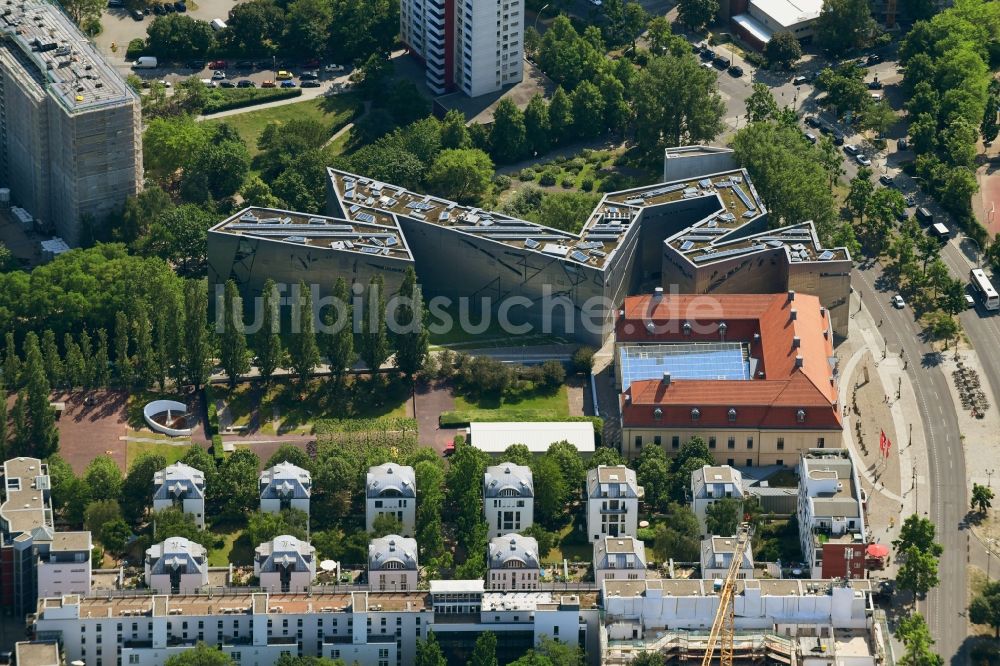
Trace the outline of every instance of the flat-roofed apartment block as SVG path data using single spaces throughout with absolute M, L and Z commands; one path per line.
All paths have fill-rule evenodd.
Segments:
M 250 298 L 258 293 L 268 276 L 282 284 L 318 284 L 326 294 L 337 278 L 366 284 L 375 272 L 383 273 L 388 293 L 396 292 L 406 266 L 414 265 L 424 296 L 466 300 L 472 314 L 502 314 L 523 332 L 555 333 L 600 346 L 613 330 L 615 314 L 626 296 L 653 284 L 676 285 L 683 291 L 711 293 L 769 293 L 793 288 L 818 295 L 831 314 L 835 333 L 847 336 L 851 260 L 845 249 L 821 249 L 809 223 L 768 231 L 768 216 L 744 169 L 735 169 L 606 194 L 583 223 L 578 235 L 498 213 L 459 204 L 330 167 L 327 182 L 328 218 L 284 211 L 243 211 L 210 229 L 208 245 L 210 290 L 213 294 L 231 276 Z
M 209 584 L 207 553 L 206 547 L 182 537 L 170 537 L 160 543 L 155 544 L 146 550 L 145 563 L 145 582 L 151 590 L 164 594 L 191 594 L 204 589 Z
M 98 223 L 142 187 L 142 164 L 140 106 L 138 97 L 56 4 L 37 0 L 27 0 L 5 4 L 0 22 L 0 182 L 11 188 L 12 201 L 30 212 L 71 245 L 79 245 L 83 239 L 85 222 Z
M 413 536 L 415 527 L 416 489 L 414 468 L 407 466 L 402 466 L 391 462 L 382 465 L 369 467 L 366 478 L 366 530 L 370 532 L 374 531 L 374 522 L 379 516 L 388 515 L 397 519 L 401 525 L 401 533 L 405 536 Z
M 305 512 L 308 516 L 310 509 L 311 487 L 311 476 L 310 472 L 287 461 L 284 461 L 259 473 L 260 511 L 267 513 L 278 513 L 283 510 L 292 508 Z
M 725 579 L 732 563 L 737 541 L 735 536 L 713 536 L 702 539 L 700 549 L 701 579 Z M 753 558 L 751 549 L 749 545 L 745 548 L 737 575 L 739 579 L 753 578 Z
M 591 541 L 596 541 L 605 536 L 637 536 L 639 501 L 644 495 L 644 490 L 637 482 L 636 472 L 623 465 L 615 466 L 602 465 L 588 471 L 586 479 L 587 503 L 587 524 L 588 536 Z
M 20 457 L 5 461 L 3 468 L 3 501 L 0 507 L 0 605 L 11 608 L 21 616 L 35 607 L 39 592 L 49 595 L 89 594 L 91 586 L 90 545 L 90 532 L 55 532 L 50 499 L 50 481 L 47 467 L 40 459 Z
M 488 567 L 487 589 L 492 590 L 518 591 L 523 590 L 537 590 L 540 576 L 540 561 L 536 539 L 513 533 L 492 538 L 488 546 L 487 561 Z
M 392 592 L 413 590 L 417 589 L 418 575 L 419 571 L 417 541 L 398 535 L 387 535 L 383 537 L 372 539 L 369 544 L 368 555 L 369 587 L 373 591 L 388 591 Z
M 742 502 L 745 497 L 741 472 L 727 465 L 712 466 L 706 464 L 700 469 L 694 470 L 691 475 L 692 508 L 698 520 L 703 535 L 707 534 L 705 521 L 707 508 L 721 499 L 732 499 Z
M 307 542 L 289 535 L 280 535 L 268 542 L 262 543 L 255 549 L 254 562 L 254 573 L 259 579 L 261 588 L 271 593 L 308 592 L 316 573 L 316 549 Z
M 852 457 L 847 449 L 817 450 L 806 451 L 801 455 L 800 467 L 798 521 L 802 552 L 814 578 L 864 578 L 867 541 L 862 491 Z
M 737 581 L 734 598 L 736 639 L 734 645 L 734 663 L 796 663 L 820 666 L 874 666 L 885 662 L 888 636 L 876 628 L 871 597 L 872 587 L 869 580 L 832 581 L 822 580 L 741 579 Z M 625 666 L 642 653 L 656 652 L 672 664 L 702 658 L 707 648 L 709 631 L 719 607 L 721 586 L 717 580 L 703 579 L 651 579 L 636 581 L 608 580 L 602 586 L 604 620 L 600 653 L 602 665 Z
M 604 536 L 594 544 L 593 553 L 593 567 L 595 580 L 599 584 L 606 580 L 639 580 L 647 578 L 645 543 L 636 538 L 630 537 L 612 537 Z
M 14 663 L 20 666 L 62 666 L 58 642 L 53 641 L 22 641 L 15 644 L 14 655 L 15 659 Z
M 154 473 L 153 484 L 153 511 L 160 511 L 167 508 L 176 507 L 193 516 L 199 529 L 205 529 L 205 477 L 201 471 L 183 463 L 178 462 Z
M 73 595 L 39 601 L 33 627 L 39 640 L 59 640 L 67 663 L 80 659 L 88 664 L 134 664 L 141 666 L 161 666 L 170 657 L 191 650 L 199 640 L 217 648 L 242 666 L 272 666 L 282 655 L 323 657 L 368 666 L 405 666 L 416 662 L 416 642 L 433 630 L 447 657 L 466 659 L 479 633 L 490 630 L 498 635 L 498 661 L 506 664 L 547 637 L 586 648 L 589 666 L 598 666 L 599 616 L 596 592 L 583 592 L 578 596 L 559 596 L 550 592 L 484 592 L 481 580 L 471 581 L 431 581 L 431 591 L 288 594 L 249 593 L 236 589 L 222 595 L 111 595 L 87 600 Z
M 813 448 L 840 447 L 843 425 L 839 403 L 836 359 L 833 352 L 830 315 L 815 296 L 796 293 L 760 295 L 668 295 L 658 292 L 652 295 L 627 298 L 616 328 L 616 379 L 621 389 L 622 453 L 630 458 L 638 456 L 643 446 L 661 446 L 672 456 L 693 436 L 706 442 L 717 463 L 732 466 L 791 465 L 801 453 Z
M 533 475 L 529 467 L 507 462 L 486 468 L 483 487 L 484 511 L 489 538 L 527 529 L 533 524 L 533 510 L 534 496 Z

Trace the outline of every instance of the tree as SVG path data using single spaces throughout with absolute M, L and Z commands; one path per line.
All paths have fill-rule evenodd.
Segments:
M 935 525 L 930 519 L 921 517 L 914 513 L 906 519 L 901 527 L 899 537 L 892 543 L 899 555 L 914 547 L 920 551 L 929 553 L 938 558 L 943 551 L 943 547 L 935 541 Z
M 1000 123 L 998 123 L 998 113 L 1000 113 L 1000 88 L 995 81 L 990 81 L 989 94 L 980 128 L 984 142 L 993 142 L 997 137 L 1000 132 Z
M 279 309 L 280 297 L 274 279 L 268 278 L 263 286 L 263 319 L 261 328 L 255 336 L 255 346 L 258 360 L 257 365 L 261 376 L 268 382 L 277 368 L 281 367 L 284 355 L 280 337 L 280 320 Z
M 121 509 L 117 501 L 113 499 L 102 499 L 89 502 L 86 506 L 83 515 L 83 524 L 85 529 L 93 532 L 98 533 L 104 524 L 109 523 L 122 518 L 122 514 Z
M 552 139 L 550 143 L 557 144 L 570 137 L 573 125 L 572 108 L 572 103 L 562 86 L 558 86 L 555 91 L 548 105 L 548 124 Z
M 415 477 L 416 485 L 420 489 L 417 501 L 415 528 L 415 534 L 425 565 L 431 560 L 441 557 L 444 552 L 444 541 L 442 535 L 442 508 L 444 501 L 444 473 L 439 465 L 429 461 L 420 461 L 415 466 Z
M 361 357 L 368 367 L 372 377 L 376 377 L 382 365 L 389 358 L 390 352 L 386 318 L 386 306 L 384 281 L 381 274 L 376 274 L 370 280 L 364 316 L 361 326 L 361 344 L 359 352 Z
M 700 552 L 700 536 L 701 531 L 697 518 L 689 508 L 671 501 L 667 509 L 668 520 L 656 526 L 652 551 L 659 560 L 665 562 L 672 558 L 676 561 L 683 562 L 692 562 L 698 560 Z
M 253 55 L 266 55 L 278 48 L 285 28 L 285 18 L 283 9 L 270 0 L 253 0 L 233 6 L 226 21 L 227 27 L 222 37 L 233 51 Z
M 833 69 L 827 68 L 821 71 L 816 82 L 816 88 L 825 92 L 825 96 L 821 101 L 824 106 L 833 106 L 838 116 L 849 112 L 857 113 L 862 111 L 865 104 L 871 103 L 871 99 L 864 81 L 865 70 L 852 61 Z
M 67 13 L 77 25 L 83 27 L 90 21 L 99 21 L 102 11 L 106 4 L 100 0 L 61 0 L 61 4 Z
M 24 340 L 25 360 L 22 379 L 26 384 L 26 412 L 30 426 L 27 432 L 32 455 L 39 458 L 47 458 L 58 450 L 59 435 L 55 425 L 55 411 L 50 402 L 50 387 L 46 376 L 44 361 L 37 336 L 34 332 L 29 332 Z
M 295 304 L 292 313 L 294 327 L 289 339 L 288 351 L 291 364 L 303 385 L 307 382 L 309 376 L 320 361 L 320 356 L 313 325 L 314 311 L 313 313 L 311 290 L 304 282 L 299 281 Z
M 708 533 L 713 535 L 728 536 L 735 535 L 742 517 L 742 502 L 733 498 L 724 498 L 710 504 L 706 510 L 706 529 Z
M 665 661 L 663 655 L 657 652 L 641 652 L 630 661 L 630 666 L 665 666 Z
M 706 26 L 714 21 L 719 9 L 719 5 L 718 0 L 681 0 L 678 4 L 678 17 L 681 22 L 687 26 L 697 31 L 701 30 Z
M 776 118 L 779 112 L 778 105 L 766 84 L 754 82 L 751 95 L 746 99 L 746 111 L 748 122 L 760 122 Z
M 568 492 L 572 496 L 583 491 L 587 472 L 578 450 L 566 440 L 551 443 L 545 455 L 555 461 L 559 467 Z
M 983 486 L 974 482 L 971 498 L 971 508 L 975 509 L 982 514 L 986 514 L 987 510 L 991 507 L 991 501 L 994 497 L 994 493 L 990 487 Z
M 372 529 L 370 533 L 373 538 L 383 537 L 389 535 L 397 535 L 403 533 L 403 527 L 402 523 L 394 514 L 388 513 L 382 513 L 373 520 Z
M 969 607 L 969 619 L 976 624 L 987 624 L 995 629 L 995 638 L 1000 638 L 1000 581 L 991 581 L 986 582 L 983 588 L 972 600 Z
M 867 0 L 824 0 L 823 7 L 814 27 L 817 41 L 825 50 L 833 55 L 838 56 L 851 49 L 867 46 L 873 38 L 876 28 Z
M 717 90 L 715 73 L 700 66 L 691 53 L 678 56 L 671 54 L 652 58 L 646 67 L 637 74 L 633 92 L 635 109 L 634 129 L 636 141 L 649 160 L 661 160 L 665 148 L 710 141 L 722 131 L 722 122 L 725 106 Z
M 494 113 L 494 122 L 490 134 L 490 140 L 493 147 L 493 154 L 500 163 L 508 163 L 516 161 L 526 154 L 526 130 L 524 114 L 511 99 L 504 97 L 498 104 Z
M 50 329 L 46 329 L 43 333 L 41 344 L 41 349 L 44 361 L 46 375 L 50 386 L 61 386 L 63 383 L 63 365 L 56 342 L 55 333 Z
M 29 430 L 26 404 L 27 400 L 26 392 L 23 389 L 17 393 L 12 414 L 13 436 L 11 449 L 13 454 L 20 455 L 31 455 L 31 436 Z
M 323 321 L 325 328 L 319 336 L 319 342 L 327 358 L 331 374 L 334 378 L 337 386 L 341 386 L 344 373 L 355 361 L 353 321 L 349 290 L 343 277 L 338 277 L 332 292 L 333 303 L 329 307 Z
M 493 632 L 487 631 L 479 634 L 476 641 L 471 657 L 467 663 L 467 666 L 499 666 L 496 655 L 497 637 Z
M 570 489 L 555 458 L 546 455 L 535 458 L 531 467 L 535 496 L 534 503 L 536 520 L 546 527 L 553 528 L 558 526 L 567 509 L 566 505 Z
M 549 109 L 542 95 L 537 92 L 529 102 L 524 114 L 526 137 L 527 152 L 534 155 L 542 154 L 548 150 L 550 139 Z
M 643 448 L 640 454 L 637 467 L 637 480 L 640 486 L 645 488 L 645 502 L 650 506 L 660 511 L 667 507 L 670 479 L 669 464 L 665 453 L 661 447 L 653 446 L 648 446 Z
M 414 269 L 410 266 L 406 270 L 399 292 L 400 302 L 396 310 L 395 322 L 396 326 L 395 346 L 396 350 L 395 364 L 408 378 L 410 382 L 423 365 L 428 353 L 429 339 L 425 323 L 425 316 L 421 294 Z
M 441 122 L 441 149 L 463 149 L 471 147 L 471 143 L 465 117 L 458 109 L 450 109 L 445 115 Z
M 441 196 L 461 203 L 472 204 L 477 203 L 488 190 L 493 173 L 493 164 L 488 155 L 481 150 L 475 149 L 449 149 L 441 152 L 434 161 L 427 175 L 428 186 Z
M 157 359 L 153 351 L 152 334 L 151 326 L 148 314 L 144 304 L 137 302 L 133 304 L 134 312 L 131 319 L 132 336 L 135 342 L 135 353 L 134 357 L 135 369 L 135 383 L 142 389 L 147 389 L 152 386 L 159 372 L 157 366 Z
M 19 387 L 20 371 L 21 360 L 16 347 L 14 333 L 9 330 L 5 334 L 5 349 L 3 367 L 3 376 L 6 383 L 13 389 Z
M 119 555 L 123 554 L 132 537 L 132 530 L 123 519 L 119 518 L 112 521 L 104 523 L 100 525 L 97 534 L 100 541 L 107 551 Z
M 200 282 L 190 281 L 185 284 L 184 293 L 184 309 L 185 313 L 184 330 L 184 362 L 186 378 L 197 389 L 207 381 L 212 362 L 210 357 L 209 340 L 206 328 L 207 312 L 207 291 Z
M 214 505 L 220 507 L 223 513 L 234 515 L 244 514 L 247 508 L 258 504 L 259 500 L 258 479 L 259 457 L 248 449 L 238 449 L 225 459 L 219 467 L 215 488 L 206 488 Z
M 580 138 L 589 138 L 602 135 L 607 130 L 604 117 L 605 109 L 605 103 L 600 91 L 594 84 L 583 80 L 570 95 L 570 100 L 572 108 L 574 133 Z
M 243 308 L 242 299 L 239 295 L 235 281 L 228 279 L 225 284 L 222 306 L 222 330 L 220 338 L 220 361 L 229 379 L 230 388 L 234 388 L 240 376 L 249 372 L 250 363 L 245 334 L 243 328 Z
M 935 642 L 931 637 L 930 632 L 923 617 L 919 612 L 902 617 L 897 626 L 896 635 L 903 643 L 906 648 L 905 652 L 898 661 L 902 666 L 941 666 L 944 662 L 942 657 L 934 653 L 932 647 Z
M 789 69 L 793 68 L 802 55 L 801 45 L 797 38 L 789 31 L 781 31 L 774 34 L 764 47 L 764 55 L 770 67 L 774 68 Z
M 630 42 L 633 53 L 636 48 L 636 40 L 646 29 L 650 20 L 650 16 L 640 4 L 636 2 L 625 2 L 623 9 L 623 13 L 621 27 L 621 36 Z
M 877 102 L 869 101 L 863 106 L 858 125 L 860 129 L 869 130 L 875 132 L 878 138 L 881 139 L 897 119 L 895 113 L 887 101 L 883 99 Z
M 286 19 L 286 28 L 285 43 L 293 45 L 294 50 L 304 55 L 313 56 L 320 56 L 326 50 L 330 35 L 330 28 L 333 16 L 331 3 L 323 2 L 319 0 L 295 0 L 288 4 L 285 15 Z
M 533 460 L 533 456 L 526 445 L 515 443 L 507 447 L 501 457 L 506 462 L 510 462 L 518 465 L 529 466 Z
M 134 376 L 133 361 L 129 353 L 130 343 L 130 328 L 127 315 L 121 311 L 116 314 L 114 339 L 115 353 L 115 367 L 120 385 L 126 390 L 130 389 L 133 383 Z
M 93 500 L 113 500 L 117 502 L 120 496 L 123 483 L 123 477 L 116 463 L 108 455 L 102 455 L 94 458 L 84 472 L 84 480 L 91 489 Z
M 533 523 L 532 525 L 520 531 L 523 536 L 535 538 L 538 549 L 539 557 L 545 558 L 548 554 L 558 543 L 559 533 L 547 530 L 538 523 Z
M 212 647 L 202 642 L 198 642 L 194 648 L 185 650 L 170 657 L 164 662 L 165 666 L 234 666 L 235 662 L 218 648 Z
M 923 596 L 932 588 L 937 586 L 939 582 L 938 573 L 938 558 L 930 552 L 921 550 L 915 546 L 911 546 L 903 552 L 904 561 L 897 571 L 896 582 L 900 589 L 908 590 L 919 596 Z
M 155 17 L 148 27 L 145 52 L 166 59 L 175 60 L 206 55 L 214 44 L 214 31 L 208 22 L 194 19 L 190 16 L 182 14 L 170 14 L 170 15 Z
M 874 191 L 874 186 L 871 181 L 872 173 L 871 169 L 866 167 L 860 167 L 855 177 L 850 181 L 850 189 L 846 200 L 846 204 L 852 215 L 854 217 L 863 219 L 867 210 L 868 202 Z
M 247 524 L 246 533 L 250 542 L 254 546 L 268 542 L 279 536 L 289 535 L 299 539 L 306 539 L 308 530 L 308 515 L 303 511 L 296 509 L 286 509 L 278 513 L 268 513 L 261 511 L 256 511 L 250 515 Z
M 250 170 L 250 156 L 246 146 L 241 140 L 227 140 L 216 143 L 209 143 L 186 165 L 181 191 L 185 199 L 194 203 L 205 203 L 210 197 L 217 200 L 233 195 L 241 188 Z
M 7 460 L 8 419 L 7 406 L 8 393 L 3 383 L 3 377 L 0 373 L 0 456 L 3 460 Z
M 131 525 L 137 526 L 141 523 L 146 511 L 152 506 L 152 491 L 154 474 L 168 465 L 166 459 L 161 455 L 149 453 L 142 453 L 132 464 L 122 484 L 120 498 L 123 518 Z
M 550 192 L 543 195 L 538 212 L 530 216 L 532 220 L 544 225 L 574 233 L 578 233 L 599 199 L 599 195 L 582 192 Z
M 590 468 L 595 468 L 600 465 L 613 466 L 621 465 L 625 464 L 624 458 L 618 450 L 609 446 L 597 446 L 589 462 Z
M 447 662 L 432 630 L 428 630 L 426 640 L 417 639 L 416 644 L 416 649 L 415 666 L 447 666 Z

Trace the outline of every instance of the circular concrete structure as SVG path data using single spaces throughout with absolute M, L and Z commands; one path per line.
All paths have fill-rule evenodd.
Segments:
M 187 415 L 188 408 L 186 404 L 171 400 L 158 400 L 148 403 L 143 410 L 144 420 L 151 429 L 157 432 L 171 436 L 190 436 L 193 428 L 187 427 L 175 427 L 180 425 L 187 426 L 189 422 Z

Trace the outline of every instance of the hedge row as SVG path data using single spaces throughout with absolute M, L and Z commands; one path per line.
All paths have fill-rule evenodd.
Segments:
M 314 432 L 318 435 L 325 435 L 339 433 L 375 432 L 399 432 L 404 433 L 417 431 L 417 419 L 406 417 L 379 417 L 381 418 L 358 419 L 321 419 L 314 422 Z
M 206 115 L 223 111 L 247 107 L 277 100 L 301 96 L 302 92 L 300 88 L 230 88 L 212 90 L 201 113 Z

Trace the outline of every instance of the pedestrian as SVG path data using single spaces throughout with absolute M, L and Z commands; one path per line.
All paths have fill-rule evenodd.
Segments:
M 878 324 L 878 327 L 881 327 L 883 323 L 883 319 L 881 317 Z

